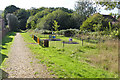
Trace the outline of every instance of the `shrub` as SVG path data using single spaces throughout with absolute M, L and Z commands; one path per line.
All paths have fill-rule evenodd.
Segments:
M 80 31 L 77 29 L 68 29 L 64 32 L 64 36 L 67 37 L 72 37 L 77 33 Z
M 98 14 L 94 14 L 94 15 L 87 18 L 86 21 L 84 21 L 82 25 L 81 24 L 80 28 L 82 31 L 84 30 L 93 31 L 103 31 L 107 29 L 105 28 L 109 29 L 109 23 L 108 22 L 112 23 L 111 22 L 111 19 L 105 18 L 100 14 L 96 13 Z
M 44 30 L 43 29 L 42 34 L 52 34 L 52 31 L 46 30 Z
M 116 33 L 116 35 L 120 40 L 120 30 L 119 28 L 118 33 Z
M 62 35 L 64 35 L 64 32 L 67 30 L 61 30 L 57 32 L 57 34 Z
M 18 28 L 19 24 L 18 26 L 19 23 L 18 18 L 13 14 L 9 14 L 11 13 L 7 14 L 6 19 L 7 17 L 9 27 L 10 29 L 10 31 L 18 31 L 19 27 Z

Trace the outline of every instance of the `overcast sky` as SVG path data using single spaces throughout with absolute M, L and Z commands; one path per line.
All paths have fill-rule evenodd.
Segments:
M 38 8 L 43 7 L 64 7 L 70 9 L 74 9 L 74 6 L 76 2 L 77 1 L 79 0 L 0 0 L 1 5 L 0 6 L 0 10 L 4 10 L 6 6 L 13 5 L 14 5 L 20 8 L 30 9 L 32 7 Z M 110 12 L 117 13 L 118 13 L 118 10 L 117 9 L 110 11 L 106 11 L 103 9 L 102 8 L 101 14 L 109 14 Z

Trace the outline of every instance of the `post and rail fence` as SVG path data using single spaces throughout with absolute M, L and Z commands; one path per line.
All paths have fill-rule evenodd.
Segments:
M 49 47 L 49 40 L 45 39 L 43 40 L 39 38 L 34 35 L 32 35 L 32 37 L 40 46 L 45 47 Z

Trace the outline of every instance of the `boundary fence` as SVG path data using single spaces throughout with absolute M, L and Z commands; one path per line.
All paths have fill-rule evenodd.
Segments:
M 32 37 L 40 46 L 45 47 L 49 47 L 49 40 L 45 39 L 41 39 L 37 37 L 34 35 L 32 35 Z

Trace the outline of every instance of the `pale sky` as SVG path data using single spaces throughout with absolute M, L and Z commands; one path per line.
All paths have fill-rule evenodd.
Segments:
M 74 6 L 76 2 L 77 1 L 79 0 L 0 0 L 1 5 L 0 6 L 0 10 L 4 10 L 6 6 L 13 5 L 14 5 L 20 8 L 29 9 L 32 7 L 38 8 L 43 7 L 64 7 L 70 9 L 74 9 Z M 104 14 L 108 14 L 112 12 L 114 13 L 118 13 L 118 10 L 117 9 L 110 11 L 105 11 L 103 8 L 102 11 L 99 13 Z
M 71 9 L 74 9 L 74 5 L 77 0 L 0 0 L 0 3 L 3 5 L 0 5 L 0 10 L 4 10 L 6 6 L 10 5 L 14 5 L 21 8 L 30 9 L 32 7 L 38 8 L 41 7 L 63 7 Z

